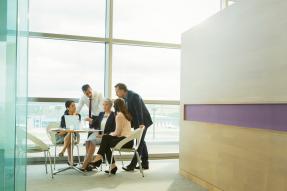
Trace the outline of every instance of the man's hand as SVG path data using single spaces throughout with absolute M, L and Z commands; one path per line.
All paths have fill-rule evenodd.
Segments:
M 89 124 L 92 124 L 93 119 L 92 119 L 88 117 L 89 118 L 87 118 L 84 120 L 89 122 Z
M 144 125 L 140 125 L 139 128 L 144 128 L 145 126 Z

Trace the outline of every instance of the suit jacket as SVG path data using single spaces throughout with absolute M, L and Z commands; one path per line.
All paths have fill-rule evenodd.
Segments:
M 105 125 L 104 134 L 108 134 L 114 131 L 115 131 L 116 124 L 115 123 L 115 113 L 113 112 L 111 112 L 107 120 Z M 101 123 L 104 116 L 105 112 L 100 112 L 98 117 L 97 118 L 93 120 L 92 124 L 92 128 L 96 129 L 100 129 L 101 127 Z
M 132 91 L 129 90 L 125 99 L 128 110 L 132 116 L 132 127 L 135 129 L 139 128 L 140 125 L 145 125 L 146 129 L 147 128 L 153 124 L 150 113 L 149 112 L 144 102 L 140 96 L 136 93 Z

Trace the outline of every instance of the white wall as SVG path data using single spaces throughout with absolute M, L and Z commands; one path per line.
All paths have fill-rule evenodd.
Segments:
M 182 56 L 181 79 L 181 101 L 186 104 L 195 103 L 250 103 L 287 102 L 287 0 L 250 0 L 237 3 L 203 23 L 182 34 Z

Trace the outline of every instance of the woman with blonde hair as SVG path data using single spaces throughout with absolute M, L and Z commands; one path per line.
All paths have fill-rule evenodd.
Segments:
M 116 113 L 116 128 L 114 132 L 112 132 L 108 135 L 104 135 L 101 142 L 100 147 L 95 158 L 93 162 L 89 163 L 94 167 L 99 167 L 103 161 L 103 157 L 106 156 L 109 163 L 110 165 L 112 162 L 112 167 L 111 172 L 112 174 L 116 174 L 117 168 L 114 158 L 111 160 L 112 151 L 111 153 L 111 147 L 113 147 L 122 140 L 131 135 L 131 122 L 132 118 L 130 114 L 127 109 L 127 108 L 123 99 L 116 99 L 114 102 L 114 106 Z M 133 146 L 133 141 L 131 141 L 122 146 L 125 148 L 132 148 Z M 108 173 L 110 172 L 106 171 L 104 172 Z
M 102 130 L 98 132 L 91 133 L 88 135 L 88 139 L 86 141 L 86 156 L 82 166 L 82 170 L 92 171 L 92 168 L 88 166 L 91 161 L 92 161 L 93 157 L 96 147 L 97 143 L 99 145 L 101 142 L 103 135 L 105 135 L 109 134 L 115 130 L 115 114 L 112 110 L 113 102 L 111 99 L 105 99 L 103 102 L 103 112 L 100 112 L 98 117 L 95 120 L 88 118 L 85 120 L 89 121 L 91 127 L 97 130 Z

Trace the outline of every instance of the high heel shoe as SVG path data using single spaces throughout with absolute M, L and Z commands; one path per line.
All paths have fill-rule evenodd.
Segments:
M 93 171 L 93 170 L 92 166 L 88 166 L 85 168 L 81 167 L 83 168 L 77 168 L 81 171 L 84 172 L 88 172 Z
M 102 160 L 101 159 L 95 162 L 90 162 L 89 164 L 95 168 L 100 166 L 102 164 Z
M 113 167 L 115 168 L 111 169 L 111 174 L 115 175 L 118 169 L 117 167 Z M 104 172 L 109 174 L 109 170 L 107 170 Z

